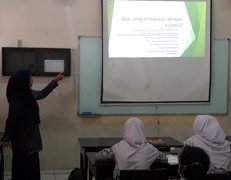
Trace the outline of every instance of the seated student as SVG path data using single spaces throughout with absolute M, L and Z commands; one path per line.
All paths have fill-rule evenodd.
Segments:
M 158 159 L 160 161 L 167 162 L 167 159 L 165 155 L 157 150 L 154 146 L 147 142 L 144 133 L 144 126 L 142 121 L 136 117 L 132 117 L 125 122 L 124 129 L 123 140 L 114 145 L 110 148 L 105 149 L 96 154 L 95 161 L 104 161 L 113 159 L 115 162 L 115 166 L 113 174 L 113 179 L 119 179 L 119 170 L 136 170 L 149 169 L 153 162 Z
M 186 140 L 184 143 L 185 145 L 196 146 L 201 148 L 207 153 L 210 158 L 210 163 L 209 174 L 221 174 L 225 173 L 231 169 L 231 157 L 230 142 L 229 142 L 225 139 L 225 135 L 223 130 L 220 126 L 218 122 L 215 117 L 208 115 L 198 115 L 195 119 L 193 126 L 194 135 Z
M 209 168 L 210 161 L 209 157 L 204 150 L 198 147 L 184 146 L 178 156 L 179 165 L 178 170 L 182 180 L 184 179 L 187 180 L 204 180 L 206 179 L 206 175 Z

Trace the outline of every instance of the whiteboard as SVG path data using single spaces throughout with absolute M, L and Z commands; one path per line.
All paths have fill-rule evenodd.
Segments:
M 94 115 L 129 115 L 133 114 L 142 115 L 173 114 L 227 114 L 228 94 L 228 75 L 229 47 L 229 39 L 218 39 L 212 41 L 212 50 L 211 55 L 212 59 L 211 72 L 211 103 L 197 104 L 127 104 L 115 105 L 111 104 L 105 105 L 101 104 L 102 68 L 102 37 L 80 37 L 79 40 L 80 45 L 79 46 L 80 65 L 79 68 L 79 105 L 78 114 L 81 115 L 93 116 Z

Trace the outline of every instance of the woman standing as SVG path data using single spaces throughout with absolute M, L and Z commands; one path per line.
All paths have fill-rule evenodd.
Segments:
M 40 120 L 39 111 L 39 107 L 35 99 L 41 99 L 45 97 L 58 85 L 57 82 L 63 78 L 63 74 L 58 74 L 54 80 L 45 88 L 41 92 L 37 91 L 33 91 L 33 94 L 31 88 L 33 82 L 32 80 L 30 70 L 23 69 L 18 71 L 13 75 L 9 79 L 7 87 L 6 94 L 9 106 L 8 119 L 7 117 L 5 131 L 2 140 L 2 144 L 3 148 L 8 147 L 12 147 L 13 156 L 12 159 L 12 180 L 40 180 L 40 176 L 39 153 L 42 149 L 42 143 L 39 128 Z

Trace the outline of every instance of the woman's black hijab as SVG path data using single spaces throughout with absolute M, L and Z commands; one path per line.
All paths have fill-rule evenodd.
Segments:
M 18 100 L 16 101 L 27 103 L 28 106 L 32 108 L 32 109 L 36 114 L 37 118 L 38 117 L 36 121 L 39 122 L 39 108 L 37 103 L 32 94 L 30 87 L 30 83 L 31 73 L 29 70 L 25 69 L 20 69 L 13 75 L 9 79 L 6 91 L 6 93 L 7 99 L 10 105 L 12 99 L 13 100 Z
M 9 102 L 11 98 L 24 99 L 22 100 L 31 99 L 32 94 L 29 86 L 30 80 L 30 75 L 31 77 L 30 71 L 25 69 L 20 69 L 22 70 L 18 70 L 15 74 L 11 76 L 8 82 L 6 94 L 8 102 Z

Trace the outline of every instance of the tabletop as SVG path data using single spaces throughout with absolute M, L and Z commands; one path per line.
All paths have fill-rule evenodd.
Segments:
M 122 137 L 109 137 L 95 138 L 91 137 L 89 138 L 78 138 L 80 145 L 81 148 L 85 148 L 102 147 L 110 147 L 112 146 L 121 140 L 122 140 Z M 183 143 L 179 141 L 172 137 L 147 137 L 146 139 L 152 144 L 156 147 L 164 147 L 162 146 L 169 147 L 182 147 L 183 145 Z

